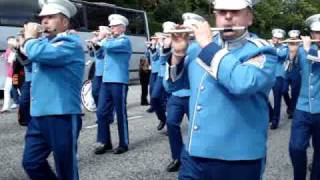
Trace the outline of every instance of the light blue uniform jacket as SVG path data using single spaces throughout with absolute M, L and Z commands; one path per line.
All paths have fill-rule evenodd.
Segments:
M 160 55 L 160 50 L 157 46 L 157 48 L 152 50 L 150 48 L 148 51 L 150 56 L 151 70 L 152 73 L 160 73 L 160 59 L 159 61 Z
M 89 52 L 90 57 L 94 58 L 95 64 L 95 76 L 101 76 L 103 75 L 104 63 L 104 58 L 99 58 L 96 53 L 97 52 L 94 52 L 93 50 Z M 105 56 L 103 55 L 102 55 L 103 57 Z
M 183 63 L 181 63 L 176 66 L 171 66 L 169 67 L 171 55 L 171 52 L 166 54 L 164 54 L 164 57 L 168 63 L 165 73 L 164 84 L 165 87 L 167 92 L 172 93 L 172 95 L 180 97 L 185 97 L 190 96 L 190 88 L 188 74 L 188 66 L 190 61 L 196 58 L 199 54 L 201 50 L 200 46 L 194 41 L 190 41 L 186 54 L 186 56 Z M 179 71 L 179 75 L 175 74 Z M 173 73 L 173 76 L 168 76 Z
M 287 53 L 287 51 L 288 47 L 284 45 L 280 45 L 280 46 L 275 47 L 277 52 L 278 58 L 278 63 L 276 69 L 276 77 L 280 77 L 285 78 L 285 74 L 286 74 L 284 63 Z
M 121 35 L 120 37 L 108 39 L 102 42 L 102 47 L 101 47 L 99 52 L 98 53 L 98 58 L 102 58 L 104 55 L 104 65 L 103 78 L 103 82 L 128 84 L 129 80 L 129 61 L 132 53 L 132 49 L 131 44 L 129 37 L 125 35 Z
M 320 60 L 318 52 L 318 48 L 314 43 L 308 53 L 305 51 L 301 45 L 298 50 L 298 55 L 299 63 L 301 70 L 301 87 L 297 105 L 296 108 L 299 110 L 311 113 L 311 114 L 320 113 Z
M 25 66 L 24 65 L 25 78 L 26 83 L 27 82 L 31 82 L 32 78 L 32 63 L 29 64 Z
M 81 114 L 81 107 L 80 92 L 83 80 L 84 70 L 84 53 L 79 36 L 65 33 L 62 33 L 51 39 L 50 40 L 46 38 L 28 40 L 24 46 L 24 50 L 27 56 L 32 62 L 32 73 L 31 96 L 31 115 L 35 116 L 60 115 L 65 114 Z
M 215 159 L 228 160 L 250 160 L 264 158 L 266 155 L 266 149 L 268 122 L 269 121 L 267 100 L 269 92 L 275 81 L 275 70 L 277 62 L 276 50 L 270 46 L 266 46 L 266 42 L 256 38 L 252 38 L 246 33 L 236 41 L 223 43 L 218 34 L 215 38 L 214 42 L 202 49 L 197 59 L 192 59 L 188 66 L 188 74 L 191 92 L 189 108 L 190 108 L 189 120 L 188 136 L 185 147 L 191 156 Z

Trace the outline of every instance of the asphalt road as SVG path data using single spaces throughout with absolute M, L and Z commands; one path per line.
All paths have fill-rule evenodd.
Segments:
M 119 155 L 115 155 L 111 153 L 107 153 L 103 155 L 94 155 L 93 152 L 96 136 L 96 118 L 94 113 L 86 112 L 83 121 L 83 127 L 79 139 L 78 151 L 80 179 L 85 180 L 135 180 L 139 179 L 154 180 L 164 180 L 177 179 L 177 173 L 168 173 L 164 170 L 170 159 L 170 155 L 168 139 L 164 132 L 158 132 L 156 129 L 158 122 L 154 114 L 145 113 L 147 106 L 140 106 L 140 86 L 130 86 L 128 97 L 128 106 L 129 128 L 130 144 L 128 153 Z M 0 180 L 19 180 L 28 179 L 22 168 L 21 163 L 22 154 L 24 143 L 25 127 L 20 127 L 17 123 L 15 110 L 5 114 L 0 114 Z M 269 131 L 268 150 L 267 164 L 265 174 L 265 180 L 292 180 L 292 168 L 289 157 L 288 150 L 288 141 L 290 134 L 290 130 L 291 120 L 288 120 L 286 114 L 282 112 L 282 118 L 280 123 L 280 127 L 276 130 Z M 113 123 L 112 130 L 113 147 L 116 147 L 118 143 L 117 126 Z M 187 120 L 183 120 L 182 130 L 186 135 Z M 54 166 L 51 156 L 49 159 L 51 165 Z M 285 112 L 285 107 L 283 106 L 283 112 Z M 1 106 L 3 101 L 0 101 Z

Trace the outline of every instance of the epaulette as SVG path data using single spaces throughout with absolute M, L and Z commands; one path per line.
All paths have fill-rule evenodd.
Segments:
M 259 38 L 248 38 L 248 41 L 254 44 L 258 47 L 261 48 L 259 47 L 268 46 L 270 45 L 266 40 Z

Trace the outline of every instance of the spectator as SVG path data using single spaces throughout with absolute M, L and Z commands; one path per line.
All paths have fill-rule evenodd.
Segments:
M 10 93 L 12 86 L 12 76 L 13 72 L 12 65 L 15 59 L 15 54 L 13 50 L 16 44 L 16 39 L 12 36 L 11 36 L 7 38 L 7 42 L 8 46 L 4 54 L 3 55 L 6 62 L 6 66 L 7 76 L 5 81 L 4 94 L 4 102 L 1 110 L 0 113 L 8 112 L 11 102 L 11 97 Z M 14 103 L 13 106 L 15 105 Z
M 140 59 L 139 74 L 140 81 L 141 87 L 141 105 L 149 105 L 147 98 L 148 94 L 148 87 L 150 75 L 151 71 L 149 67 L 150 67 L 148 59 L 146 57 L 142 56 Z

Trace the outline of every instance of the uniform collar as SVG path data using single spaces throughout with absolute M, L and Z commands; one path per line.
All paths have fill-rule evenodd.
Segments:
M 250 38 L 250 35 L 248 31 L 247 31 L 240 36 L 241 37 L 235 38 L 237 39 L 223 41 L 222 37 L 220 36 L 219 40 L 219 44 L 223 47 L 221 48 L 225 48 L 229 50 L 237 49 L 244 46 L 248 41 L 248 38 Z

